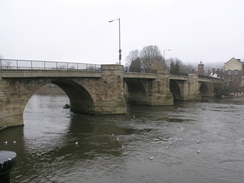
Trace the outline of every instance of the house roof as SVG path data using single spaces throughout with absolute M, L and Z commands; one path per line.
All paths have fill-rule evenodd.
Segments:
M 238 59 L 237 59 L 233 57 L 228 61 L 224 63 L 227 64 L 229 62 L 234 61 L 234 60 L 239 62 L 244 63 L 240 61 L 242 60 Z

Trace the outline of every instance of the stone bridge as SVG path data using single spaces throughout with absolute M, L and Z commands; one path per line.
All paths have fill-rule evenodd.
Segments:
M 160 70 L 154 73 L 125 73 L 123 65 L 101 65 L 101 69 L 95 71 L 70 69 L 71 70 L 52 70 L 18 69 L 7 69 L 1 68 L 0 73 L 0 130 L 9 127 L 23 125 L 23 114 L 26 104 L 35 92 L 40 88 L 49 83 L 56 84 L 66 93 L 70 100 L 71 111 L 76 113 L 99 114 L 126 114 L 126 103 L 133 103 L 141 105 L 173 105 L 174 99 L 187 100 L 200 100 L 202 96 L 212 97 L 214 94 L 214 84 L 223 82 L 222 80 L 205 77 L 200 77 L 196 74 L 178 75 L 172 75 Z

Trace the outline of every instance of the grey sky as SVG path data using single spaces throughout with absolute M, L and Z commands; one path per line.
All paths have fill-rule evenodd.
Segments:
M 184 62 L 189 63 L 204 61 L 203 63 L 225 62 L 233 57 L 237 58 L 244 59 L 244 0 L 129 0 L 0 0 L 0 54 L 5 58 L 62 61 L 70 61 L 84 63 L 113 64 L 118 62 L 118 32 L 119 28 L 118 20 L 108 24 L 109 20 L 121 18 L 121 26 L 122 64 L 125 64 L 125 60 L 130 51 L 137 49 L 140 50 L 145 46 L 152 45 L 157 45 L 163 55 L 163 50 L 172 49 L 165 52 L 166 58 L 177 57 Z

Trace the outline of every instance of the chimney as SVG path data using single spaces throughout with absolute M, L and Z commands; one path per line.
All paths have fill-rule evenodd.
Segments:
M 220 76 L 220 69 L 218 67 L 216 73 L 219 78 Z

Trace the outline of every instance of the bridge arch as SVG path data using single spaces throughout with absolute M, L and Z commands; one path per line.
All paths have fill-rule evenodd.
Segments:
M 125 87 L 126 99 L 127 103 L 136 104 L 144 105 L 148 105 L 147 96 L 148 98 L 150 85 L 148 82 L 144 82 L 143 80 L 139 79 L 124 79 L 125 83 L 126 83 Z
M 67 95 L 70 100 L 71 111 L 77 113 L 82 113 L 95 114 L 94 100 L 93 99 L 89 92 L 81 85 L 78 83 L 77 83 L 70 79 L 58 79 L 56 80 L 52 80 L 51 83 L 55 84 L 61 88 Z
M 200 85 L 199 90 L 202 97 L 205 97 L 209 96 L 209 90 L 208 85 L 202 82 L 201 84 L 200 82 Z
M 35 94 L 37 90 L 48 84 L 52 83 L 58 86 L 65 92 L 68 97 L 70 101 L 70 110 L 73 112 L 78 113 L 82 113 L 95 114 L 94 100 L 93 99 L 89 92 L 82 84 L 87 84 L 84 82 L 79 84 L 79 80 L 71 79 L 60 78 L 54 79 L 46 79 L 42 78 L 40 79 L 19 79 L 11 80 L 9 84 L 10 86 L 10 93 L 8 97 L 8 100 L 13 104 L 17 102 L 21 105 L 19 109 L 22 116 L 21 119 L 23 116 L 24 110 L 30 98 Z M 19 101 L 14 101 L 17 99 Z
M 181 83 L 176 81 L 177 80 L 170 80 L 170 92 L 172 93 L 174 100 L 183 100 L 181 89 L 180 85 L 181 86 L 182 84 Z

